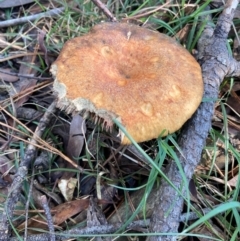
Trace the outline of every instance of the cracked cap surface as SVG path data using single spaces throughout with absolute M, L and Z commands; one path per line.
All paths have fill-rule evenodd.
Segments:
M 192 115 L 200 104 L 203 93 L 203 84 L 200 66 L 194 58 L 181 46 L 175 40 L 157 32 L 126 23 L 103 23 L 96 26 L 86 35 L 69 40 L 64 46 L 58 58 L 51 67 L 51 71 L 55 78 L 53 87 L 58 96 L 58 106 L 70 112 L 86 110 L 94 113 L 105 120 L 108 125 L 112 125 L 112 118 L 118 118 L 131 136 L 138 142 L 146 141 L 157 137 L 161 134 L 165 135 L 177 131 Z M 122 144 L 130 144 L 130 140 L 120 131 Z

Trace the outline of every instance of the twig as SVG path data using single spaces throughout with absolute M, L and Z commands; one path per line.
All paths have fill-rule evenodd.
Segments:
M 202 151 L 205 145 L 206 139 L 211 126 L 211 120 L 213 115 L 215 102 L 218 96 L 219 87 L 225 76 L 233 74 L 232 64 L 234 67 L 236 62 L 230 55 L 229 56 L 226 44 L 229 31 L 231 27 L 234 11 L 236 9 L 238 2 L 237 0 L 229 0 L 223 12 L 220 16 L 212 36 L 204 32 L 199 42 L 200 60 L 204 83 L 204 96 L 205 102 L 202 103 L 192 118 L 188 121 L 183 129 L 178 142 L 182 153 L 178 153 L 178 158 L 185 172 L 187 181 L 189 182 L 200 160 Z M 175 190 L 169 186 L 167 182 L 163 180 L 160 190 L 160 199 L 156 201 L 154 212 L 151 219 L 150 226 L 151 232 L 166 233 L 177 233 L 179 225 L 179 218 L 182 211 L 183 203 L 183 198 L 179 196 Z M 172 161 L 166 169 L 166 175 L 172 182 L 174 186 L 182 190 L 183 196 L 186 196 L 186 190 L 181 189 L 183 181 L 177 166 L 175 162 Z M 161 236 L 148 238 L 152 241 L 175 241 L 177 237 L 175 237 L 168 235 L 170 236 Z M 209 26 L 205 29 L 209 32 Z M 173 205 L 173 198 L 174 200 L 174 208 Z
M 10 71 L 5 71 L 1 69 L 0 68 L 0 72 L 8 75 L 20 77 L 33 79 L 42 80 L 50 80 L 53 78 L 51 77 L 38 77 L 31 75 L 25 75 L 16 73 L 8 72 Z M 13 81 L 6 81 L 5 79 L 5 82 L 15 82 L 19 80 Z
M 48 225 L 50 233 L 49 235 L 50 237 L 50 241 L 54 241 L 56 240 L 54 230 L 54 226 L 51 214 L 51 211 L 48 205 L 46 196 L 44 195 L 43 194 L 40 198 L 42 205 L 43 209 L 44 209 Z
M 82 228 L 76 228 L 66 231 L 60 233 L 56 231 L 56 241 L 62 241 L 72 237 L 84 235 L 86 238 L 86 234 L 89 237 L 98 235 L 103 234 L 113 233 L 120 229 L 122 225 L 122 223 L 117 223 L 119 224 L 106 225 L 102 225 L 90 227 Z M 145 227 L 149 224 L 149 220 L 139 220 L 141 221 L 136 221 L 129 225 L 128 226 L 127 228 L 132 230 L 137 229 L 140 227 Z M 45 241 L 49 241 L 49 234 L 45 233 L 37 235 L 30 235 L 27 240 L 28 241 L 34 241 L 38 240 Z M 18 241 L 18 238 L 11 238 L 10 241 Z
M 41 13 L 29 16 L 19 18 L 3 21 L 0 22 L 0 28 L 13 26 L 16 25 L 22 24 L 27 22 L 31 22 L 41 18 L 48 17 L 53 17 L 58 15 L 63 12 L 64 8 L 65 7 L 60 7 L 62 8 L 58 8 L 52 9 L 43 13 Z
M 33 184 L 34 178 L 35 174 L 34 176 L 35 169 L 33 167 L 32 169 L 31 180 L 29 188 L 27 201 L 25 205 L 25 224 L 24 237 L 24 241 L 28 240 L 27 239 L 28 233 L 27 225 L 28 226 L 29 206 L 32 194 Z
M 66 240 L 67 238 L 71 239 L 75 236 L 87 235 L 92 236 L 96 235 L 113 233 L 120 229 L 123 224 L 124 223 L 115 223 L 117 224 L 100 225 L 91 227 L 79 228 L 74 228 L 67 231 L 61 232 L 57 232 L 55 233 L 56 237 L 56 241 L 61 240 Z M 126 227 L 126 229 L 133 230 L 139 230 L 139 228 L 144 228 L 148 227 L 150 223 L 150 219 L 146 219 L 144 220 L 140 220 L 132 222 L 131 224 Z M 198 213 L 197 215 L 195 212 L 185 213 L 181 215 L 179 222 L 185 222 L 191 220 L 195 220 L 199 218 Z M 50 236 L 49 234 L 40 234 L 36 235 L 29 235 L 28 239 L 25 241 L 34 241 L 39 240 L 44 241 L 48 241 Z M 200 211 L 204 214 L 205 214 L 209 213 L 212 209 L 210 208 L 205 208 Z M 16 241 L 19 239 L 15 238 L 11 238 L 10 241 Z M 216 206 L 212 208 L 215 208 L 221 205 L 216 205 Z
M 113 22 L 117 22 L 117 20 L 114 16 L 104 4 L 99 0 L 92 0 L 93 3 L 101 10 L 102 10 L 103 13 Z
M 2 57 L 1 55 L 0 62 L 0 63 L 13 59 L 14 59 L 27 56 L 31 56 L 35 55 L 33 56 L 39 55 L 43 55 L 44 53 L 39 52 L 35 53 L 23 52 L 20 53 L 11 55 L 9 55 L 5 57 Z M 12 47 L 12 45 L 10 44 L 8 45 Z M 0 41 L 1 43 L 1 39 Z
M 48 122 L 50 121 L 51 117 L 55 110 L 56 106 L 56 102 L 53 102 L 46 111 L 35 131 L 30 143 L 27 148 L 25 152 L 25 154 L 21 162 L 17 172 L 12 183 L 7 200 L 5 202 L 4 208 L 3 212 L 0 217 L 0 240 L 3 241 L 9 240 L 8 239 L 10 235 L 9 228 L 9 223 L 12 219 L 15 206 L 20 196 L 21 189 L 23 182 L 27 177 L 29 165 L 34 161 L 36 155 L 36 151 L 37 149 L 35 145 L 37 144 L 37 139 L 39 139 L 42 135 L 45 130 L 46 127 Z

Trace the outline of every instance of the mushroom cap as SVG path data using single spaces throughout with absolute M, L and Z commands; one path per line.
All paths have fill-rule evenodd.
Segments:
M 203 83 L 200 66 L 188 51 L 171 38 L 158 32 L 152 31 L 135 25 L 124 23 L 104 23 L 95 26 L 88 34 L 69 40 L 64 46 L 59 56 L 52 66 L 51 71 L 55 78 L 53 87 L 58 96 L 58 106 L 71 112 L 86 110 L 93 113 L 102 118 L 107 125 L 113 125 L 112 118 L 118 118 L 127 131 L 137 142 L 141 142 L 156 138 L 161 134 L 165 135 L 177 131 L 192 115 L 200 104 L 203 93 Z M 122 144 L 131 144 L 130 140 L 120 131 Z

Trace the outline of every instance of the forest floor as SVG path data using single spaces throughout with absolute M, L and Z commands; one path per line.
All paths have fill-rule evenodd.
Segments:
M 66 41 L 75 37 L 87 34 L 93 26 L 108 19 L 92 1 L 73 1 L 69 0 L 49 1 L 20 0 L 21 6 L 18 1 L 4 0 L 0 2 L 0 159 L 0 209 L 3 213 L 8 207 L 7 200 L 12 191 L 11 186 L 22 160 L 26 162 L 26 153 L 33 152 L 33 157 L 25 173 L 25 178 L 20 187 L 17 205 L 12 210 L 10 220 L 12 235 L 17 240 L 30 240 L 31 236 L 45 234 L 53 229 L 65 235 L 76 228 L 83 231 L 66 236 L 78 240 L 102 240 L 98 237 L 93 238 L 95 234 L 104 233 L 105 240 L 145 240 L 149 234 L 148 227 L 149 219 L 154 211 L 154 203 L 158 197 L 158 188 L 161 183 L 161 174 L 172 159 L 177 162 L 176 155 L 178 148 L 178 137 L 181 130 L 166 137 L 154 139 L 137 145 L 123 146 L 117 136 L 117 127 L 111 132 L 102 129 L 100 125 L 89 119 L 85 121 L 80 115 L 72 116 L 54 106 L 56 95 L 53 91 L 53 78 L 50 72 L 51 65 L 57 58 Z M 231 209 L 233 201 L 239 201 L 240 123 L 240 83 L 238 78 L 229 77 L 223 80 L 216 103 L 210 131 L 200 160 L 188 188 L 189 194 L 184 206 L 179 233 L 184 232 L 189 226 L 194 227 L 182 236 L 182 240 L 209 240 L 237 240 L 240 228 L 239 221 Z M 210 14 L 212 19 L 210 25 L 214 26 L 224 6 L 221 1 L 164 1 L 150 0 L 146 1 L 130 0 L 126 1 L 111 0 L 103 2 L 116 19 L 161 32 L 175 39 L 193 55 L 197 55 L 197 44 L 206 23 L 202 19 Z M 227 45 L 229 52 L 236 60 L 240 59 L 240 44 L 238 34 L 240 27 L 240 9 L 236 8 L 233 29 L 229 33 Z M 133 223 L 132 228 L 124 229 L 131 224 L 133 220 L 140 220 L 144 223 Z M 98 225 L 105 225 L 106 232 L 97 230 Z M 183 215 L 197 213 L 193 218 L 188 219 Z M 175 197 L 171 199 L 173 210 Z M 225 205 L 223 211 L 219 209 L 220 205 Z M 206 215 L 211 211 L 211 218 Z M 197 225 L 191 226 L 198 219 Z

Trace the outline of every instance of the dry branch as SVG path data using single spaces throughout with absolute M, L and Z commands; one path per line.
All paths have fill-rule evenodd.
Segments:
M 64 8 L 65 7 L 60 7 L 62 8 L 58 8 L 52 9 L 48 11 L 41 13 L 29 16 L 13 19 L 8 20 L 0 22 L 0 28 L 13 26 L 16 25 L 24 24 L 25 23 L 34 21 L 41 18 L 48 17 L 53 17 L 58 15 L 63 12 Z
M 238 3 L 238 0 L 229 0 L 218 20 L 215 29 L 213 30 L 208 26 L 204 31 L 199 43 L 199 61 L 201 65 L 205 89 L 204 94 L 204 100 L 194 115 L 185 125 L 180 136 L 178 143 L 182 153 L 178 153 L 178 157 L 186 175 L 187 181 L 191 179 L 195 169 L 200 161 L 202 151 L 205 145 L 206 138 L 211 127 L 211 121 L 214 111 L 215 100 L 217 100 L 219 87 L 225 76 L 239 75 L 239 64 L 229 55 L 226 44 L 228 34 L 232 24 L 233 15 Z M 150 231 L 162 233 L 178 233 L 179 222 L 178 222 L 183 206 L 183 199 L 174 189 L 170 187 L 166 181 L 163 181 L 160 190 L 160 199 L 156 202 L 154 212 L 151 219 L 150 226 Z M 180 191 L 183 185 L 183 181 L 177 166 L 175 162 L 171 162 L 166 169 L 166 175 Z M 150 237 L 149 240 L 154 241 L 175 241 L 177 237 L 174 237 L 169 235 L 169 236 Z M 187 190 L 183 190 L 183 196 L 185 196 Z M 174 208 L 172 207 L 173 203 L 174 199 Z M 209 30 L 212 34 L 209 35 Z
M 26 149 L 24 157 L 21 161 L 20 165 L 12 183 L 7 200 L 5 202 L 4 208 L 3 212 L 0 217 L 0 240 L 5 241 L 9 240 L 10 234 L 9 228 L 9 223 L 12 219 L 14 210 L 18 200 L 20 196 L 21 189 L 24 181 L 27 177 L 28 171 L 29 166 L 34 160 L 36 156 L 36 152 L 37 148 L 36 149 L 37 140 L 41 137 L 55 110 L 56 102 L 53 102 L 46 111 L 35 131 L 30 143 Z
M 54 231 L 54 226 L 52 217 L 50 208 L 49 207 L 47 199 L 45 195 L 42 195 L 40 198 L 45 214 L 49 229 L 50 235 L 49 233 L 49 237 L 50 241 L 55 241 L 56 239 Z
M 94 236 L 97 234 L 101 234 L 114 233 L 121 228 L 122 224 L 123 223 L 117 223 L 119 224 L 104 225 L 82 228 L 76 228 L 66 231 L 64 231 L 60 233 L 56 233 L 56 241 L 62 241 L 75 236 L 90 237 Z M 30 235 L 26 241 L 49 241 L 50 234 L 44 233 L 43 234 L 37 235 Z M 148 221 L 144 220 L 141 220 L 133 222 L 126 228 L 131 229 L 139 229 L 139 227 L 146 227 L 148 223 Z M 16 238 L 11 238 L 10 241 L 18 241 L 18 239 Z

